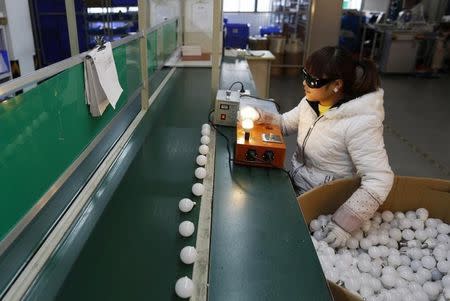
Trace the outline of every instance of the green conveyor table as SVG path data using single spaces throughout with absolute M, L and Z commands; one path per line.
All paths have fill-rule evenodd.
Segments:
M 197 205 L 189 215 L 178 211 L 178 201 L 184 197 L 190 197 L 200 205 L 200 198 L 192 196 L 191 187 L 196 181 L 194 174 L 202 124 L 207 122 L 211 102 L 210 95 L 211 70 L 207 68 L 185 68 L 176 70 L 138 126 L 127 145 L 77 221 L 72 227 L 28 292 L 26 300 L 178 300 L 174 290 L 176 280 L 183 275 L 192 276 L 192 267 L 181 263 L 178 252 L 186 245 L 195 245 L 196 233 L 190 238 L 183 238 L 178 233 L 178 224 L 186 219 L 197 223 L 199 212 Z M 216 134 L 214 187 L 212 205 L 208 300 L 330 300 L 331 296 L 287 174 L 280 170 L 237 166 L 230 163 L 225 140 Z M 234 80 L 241 80 L 254 92 L 254 87 L 245 61 L 224 60 L 221 84 L 225 88 Z M 233 142 L 234 128 L 219 128 Z

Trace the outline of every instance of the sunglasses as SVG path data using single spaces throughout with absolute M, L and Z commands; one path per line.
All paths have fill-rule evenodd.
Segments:
M 305 68 L 302 68 L 303 77 L 306 83 L 309 88 L 320 88 L 333 81 L 335 79 L 319 79 L 314 77 L 307 72 Z

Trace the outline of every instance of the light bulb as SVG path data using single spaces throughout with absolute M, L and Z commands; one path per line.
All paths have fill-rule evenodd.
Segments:
M 439 261 L 437 264 L 437 268 L 441 273 L 445 273 L 446 274 L 450 273 L 450 262 L 446 260 L 442 260 L 444 261 Z
M 392 266 L 396 267 L 400 265 L 401 265 L 402 261 L 399 255 L 398 255 L 393 254 L 388 257 L 388 263 Z
M 204 136 L 209 136 L 210 134 L 210 129 L 208 128 L 203 128 L 201 131 L 201 135 Z
M 372 267 L 372 265 L 370 261 L 368 260 L 361 260 L 359 261 L 358 261 L 357 265 L 360 271 L 363 272 L 369 273 L 371 271 Z
M 321 229 L 321 225 L 319 221 L 317 219 L 313 219 L 310 223 L 310 229 L 312 232 L 317 231 Z
M 391 228 L 393 229 L 389 230 L 389 236 L 393 239 L 397 241 L 400 241 L 402 238 L 402 233 L 399 229 L 395 228 Z
M 443 275 L 438 269 L 432 269 L 431 272 L 432 277 L 432 281 L 438 281 L 442 279 Z
M 412 259 L 410 266 L 413 271 L 416 272 L 421 268 L 422 268 L 422 264 L 420 260 L 415 260 L 417 259 L 413 260 Z
M 254 108 L 250 106 L 246 106 L 242 108 L 241 108 L 239 112 L 241 119 L 242 120 L 249 119 L 253 121 L 255 121 L 260 118 L 258 111 Z
M 412 228 L 415 230 L 423 230 L 425 225 L 424 226 L 424 222 L 420 219 L 415 219 L 413 220 L 412 221 Z
M 196 203 L 192 201 L 188 198 L 182 198 L 179 203 L 179 207 L 180 211 L 185 212 L 185 213 L 191 211 L 194 206 Z
M 195 231 L 195 227 L 193 223 L 189 221 L 183 221 L 179 226 L 179 232 L 183 237 L 187 237 L 191 236 L 194 232 Z
M 438 225 L 437 224 L 437 229 L 438 233 L 447 235 L 448 233 L 449 235 L 450 229 L 449 225 L 445 224 L 446 223 L 442 223 Z
M 250 131 L 252 128 L 253 130 L 254 124 L 253 120 L 249 119 L 244 119 L 242 122 L 242 127 L 246 133 L 247 132 Z
M 200 145 L 199 148 L 199 152 L 201 155 L 205 155 L 208 154 L 209 150 L 209 147 L 206 145 Z
M 206 123 L 202 125 L 202 129 L 208 128 L 206 129 L 211 129 L 211 126 L 207 123 Z
M 428 210 L 424 208 L 420 208 L 416 210 L 416 213 L 417 217 L 423 221 L 426 221 L 429 215 Z
M 183 248 L 180 253 L 180 258 L 183 263 L 187 264 L 191 264 L 195 262 L 197 257 L 197 252 L 195 248 L 191 246 L 187 246 Z
M 201 144 L 206 145 L 208 145 L 210 142 L 210 137 L 206 135 L 203 135 L 200 140 Z
M 415 238 L 420 241 L 422 242 L 426 240 L 428 237 L 427 232 L 424 230 L 419 229 L 415 231 Z
M 411 219 L 409 220 L 413 220 L 417 218 L 416 213 L 415 211 L 407 211 L 405 214 L 406 218 Z
M 198 155 L 196 159 L 196 163 L 200 166 L 205 166 L 207 162 L 207 157 L 204 155 Z
M 381 277 L 381 281 L 386 288 L 391 288 L 395 286 L 396 280 L 396 276 L 393 274 L 389 274 L 389 273 L 387 274 L 383 274 Z
M 369 255 L 373 258 L 375 258 L 380 257 L 381 253 L 378 247 L 374 246 L 371 246 L 368 250 Z
M 194 285 L 192 280 L 189 277 L 185 276 L 177 280 L 175 287 L 176 294 L 181 298 L 190 298 L 192 295 L 194 289 Z
M 446 288 L 450 288 L 450 275 L 445 275 L 442 279 L 442 285 Z
M 434 282 L 427 282 L 423 284 L 423 289 L 428 296 L 433 299 L 438 295 L 440 291 L 440 285 Z
M 195 173 L 195 177 L 198 179 L 204 179 L 206 176 L 206 169 L 202 167 L 198 167 L 197 169 L 196 167 Z
M 436 260 L 431 256 L 423 256 L 421 260 L 423 267 L 430 270 L 436 266 Z
M 402 232 L 402 236 L 405 240 L 409 241 L 414 239 L 414 235 L 415 235 L 414 231 L 413 231 L 410 229 L 404 229 Z
M 192 193 L 196 196 L 202 196 L 204 192 L 204 185 L 201 183 L 195 183 L 194 185 L 193 183 L 192 189 Z
M 405 217 L 405 218 L 399 220 L 399 228 L 400 230 L 409 229 L 412 225 L 412 221 L 409 219 Z

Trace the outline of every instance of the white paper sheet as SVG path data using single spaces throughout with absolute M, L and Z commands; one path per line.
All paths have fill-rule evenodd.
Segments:
M 108 100 L 112 107 L 115 108 L 117 102 L 123 90 L 118 79 L 117 71 L 114 59 L 113 57 L 111 43 L 107 42 L 103 50 L 98 51 L 97 47 L 88 54 L 92 58 L 98 77 L 99 81 Z

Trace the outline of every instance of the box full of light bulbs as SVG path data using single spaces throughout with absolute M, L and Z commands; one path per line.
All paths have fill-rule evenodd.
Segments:
M 334 299 L 338 301 L 345 300 L 357 301 L 368 300 L 436 300 L 441 301 L 450 300 L 450 209 L 450 181 L 438 179 L 406 177 L 396 176 L 391 192 L 374 217 L 359 230 L 352 234 L 352 238 L 347 241 L 346 247 L 335 249 L 330 248 L 322 239 L 326 234 L 323 225 L 327 223 L 331 216 L 352 194 L 359 187 L 360 179 L 346 179 L 333 181 L 306 193 L 297 199 L 305 220 L 310 227 L 313 242 Z

